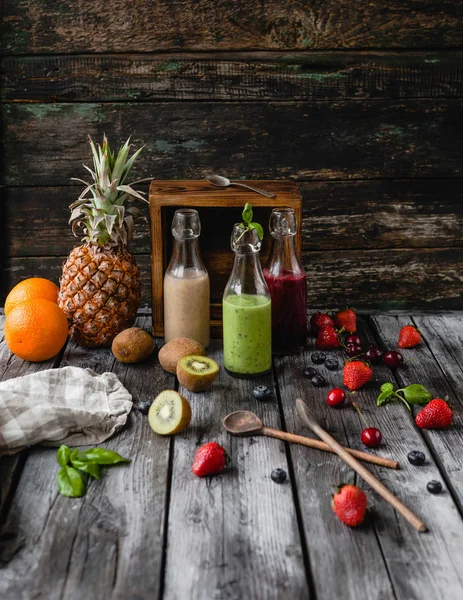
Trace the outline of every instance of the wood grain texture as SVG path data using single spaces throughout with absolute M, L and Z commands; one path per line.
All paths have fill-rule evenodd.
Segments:
M 380 180 L 376 181 L 329 182 L 304 182 L 297 184 L 303 196 L 302 247 L 305 252 L 317 250 L 394 248 L 461 247 L 463 243 L 463 187 L 460 181 L 444 180 Z M 68 222 L 70 213 L 68 207 L 78 196 L 80 188 L 73 186 L 57 187 L 28 187 L 6 188 L 4 194 L 3 209 L 8 226 L 5 253 L 9 257 L 44 256 L 64 256 L 79 240 L 72 235 Z M 150 252 L 150 245 L 147 204 L 140 202 L 138 206 L 143 214 L 144 219 L 138 220 L 131 248 L 137 254 Z M 205 215 L 200 211 L 204 231 Z
M 132 459 L 131 465 L 109 469 L 100 481 L 91 482 L 86 496 L 81 499 L 67 499 L 58 494 L 55 480 L 57 469 L 54 449 L 35 449 L 26 463 L 2 533 L 8 532 L 10 538 L 4 545 L 0 560 L 8 566 L 0 581 L 0 595 L 5 598 L 28 599 L 33 596 L 51 599 L 104 598 L 139 599 L 158 595 L 162 576 L 162 554 L 170 440 L 153 434 L 144 416 L 134 408 L 125 429 L 104 445 Z M 85 349 L 70 342 L 61 365 L 88 367 L 98 372 L 114 371 L 134 397 L 135 403 L 150 399 L 160 391 L 174 384 L 174 377 L 162 371 L 154 356 L 146 362 L 135 365 L 119 365 L 108 348 L 100 351 Z M 149 330 L 151 319 L 145 317 L 138 320 L 138 325 Z
M 382 591 L 384 597 L 431 599 L 445 596 L 457 599 L 461 593 L 462 577 L 458 562 L 458 540 L 463 538 L 463 523 L 451 495 L 447 493 L 437 497 L 426 492 L 426 482 L 443 477 L 431 456 L 424 467 L 412 467 L 406 457 L 410 449 L 427 449 L 404 404 L 392 404 L 379 409 L 374 405 L 380 385 L 394 376 L 384 364 L 374 367 L 373 381 L 357 392 L 355 398 L 367 420 L 383 432 L 383 443 L 375 452 L 397 458 L 401 464 L 399 472 L 368 466 L 392 492 L 408 503 L 430 528 L 430 535 L 420 534 L 395 515 L 391 507 L 367 488 L 372 520 L 362 528 L 353 532 L 340 525 L 332 514 L 329 504 L 330 486 L 339 482 L 339 474 L 329 474 L 329 457 L 324 455 L 321 461 L 312 459 L 306 454 L 313 451 L 291 446 L 306 537 L 309 543 L 309 556 L 314 563 L 312 571 L 319 581 L 316 585 L 317 596 L 331 598 L 336 595 L 323 584 L 329 579 L 329 573 L 323 570 L 331 567 L 332 561 L 327 559 L 330 545 L 324 546 L 321 540 L 336 538 L 336 565 L 340 560 L 343 576 L 338 583 L 345 588 L 344 597 L 355 598 L 358 591 L 358 581 L 362 581 L 362 592 L 370 586 L 385 586 L 390 581 L 382 574 L 379 582 L 369 580 L 377 574 L 377 567 L 368 567 L 370 559 L 374 564 L 375 549 L 368 535 L 373 528 L 387 567 L 393 592 Z M 322 367 L 318 369 L 328 380 L 327 388 L 315 388 L 300 376 L 302 369 L 310 364 L 310 350 L 314 345 L 311 337 L 309 351 L 302 356 L 276 359 L 276 376 L 279 383 L 287 429 L 306 436 L 307 430 L 301 424 L 294 405 L 295 397 L 302 397 L 321 424 L 340 442 L 361 450 L 360 434 L 363 426 L 356 412 L 348 407 L 336 410 L 330 409 L 326 404 L 326 389 L 342 386 L 342 370 L 331 372 Z M 416 578 L 402 569 L 404 563 L 410 564 L 411 556 L 420 557 L 420 577 Z M 359 540 L 359 533 L 365 533 L 364 544 L 369 543 L 368 550 L 362 549 L 358 556 L 358 563 L 353 549 Z M 359 323 L 359 334 L 373 343 L 373 336 L 363 318 Z M 325 491 L 316 493 L 313 488 L 318 480 Z M 349 545 L 349 553 L 340 551 L 341 542 Z M 313 464 L 320 465 L 322 470 L 318 477 Z M 312 547 L 309 540 L 315 538 L 319 544 Z M 321 512 L 321 516 L 314 520 L 314 511 Z M 375 591 L 372 597 L 381 597 L 381 592 Z M 351 581 L 354 571 L 359 571 L 357 577 Z M 340 351 L 333 353 L 342 358 Z M 357 486 L 364 483 L 357 480 Z
M 175 437 L 169 519 L 165 588 L 164 599 L 169 600 L 184 598 L 262 598 L 274 599 L 287 598 L 304 599 L 311 598 L 305 574 L 301 545 L 290 482 L 279 486 L 270 479 L 271 471 L 278 466 L 288 471 L 284 445 L 281 441 L 262 437 L 254 438 L 234 438 L 222 428 L 221 421 L 230 412 L 244 407 L 256 412 L 268 426 L 280 427 L 277 402 L 264 403 L 256 401 L 251 394 L 256 382 L 230 378 L 222 369 L 212 389 L 203 393 L 192 394 L 182 388 L 180 390 L 190 401 L 193 414 L 191 425 L 182 433 Z M 224 446 L 231 459 L 232 467 L 220 476 L 200 479 L 191 474 L 191 466 L 197 449 L 204 442 L 215 441 Z M 221 342 L 215 342 L 207 354 L 222 364 Z M 267 377 L 258 381 L 273 388 L 271 378 Z
M 335 250 L 303 253 L 302 261 L 307 273 L 308 307 L 339 308 L 347 304 L 364 309 L 371 307 L 384 310 L 403 310 L 409 308 L 459 310 L 462 305 L 462 274 L 460 266 L 463 259 L 463 250 L 459 248 L 431 249 L 365 250 L 353 250 L 341 252 Z M 11 258 L 5 274 L 7 290 L 24 278 L 36 276 L 45 277 L 58 282 L 65 256 L 57 257 L 33 257 Z M 213 253 L 202 253 L 206 266 L 215 272 L 218 283 L 217 289 L 226 284 L 232 268 L 233 256 L 227 256 L 218 264 Z M 142 306 L 151 306 L 151 290 L 150 256 L 142 253 L 135 258 L 141 270 L 142 290 Z
M 242 102 L 257 100 L 312 100 L 459 97 L 463 96 L 463 84 L 461 68 L 463 53 L 456 51 L 434 51 L 428 52 L 374 53 L 370 52 L 294 53 L 255 52 L 223 54 L 103 55 L 55 55 L 4 57 L 1 63 L 3 74 L 3 87 L 0 96 L 4 101 L 65 102 L 94 102 L 176 100 L 238 100 Z
M 123 0 L 96 0 L 89 5 L 85 0 L 61 0 L 58 6 L 53 0 L 4 0 L 5 38 L 3 43 L 7 53 L 94 52 L 144 52 L 182 50 L 294 49 L 373 48 L 453 47 L 461 45 L 461 25 L 459 5 L 450 0 L 435 1 L 431 0 L 391 0 L 386 7 L 382 3 L 358 0 L 353 11 L 349 0 L 341 0 L 321 3 L 300 1 L 291 3 L 282 3 L 277 0 L 267 0 L 254 4 L 241 0 L 231 3 L 226 0 L 181 0 L 175 3 L 163 0 L 154 3 L 149 0 L 128 3 Z
M 413 383 L 420 383 L 432 391 L 434 398 L 448 398 L 450 403 L 454 408 L 454 425 L 446 431 L 425 430 L 421 432 L 433 456 L 441 467 L 442 472 L 446 474 L 446 482 L 451 488 L 459 503 L 460 509 L 463 513 L 463 457 L 454 449 L 463 446 L 463 400 L 460 395 L 463 382 L 461 366 L 463 362 L 463 354 L 461 350 L 461 342 L 463 335 L 461 319 L 454 316 L 431 316 L 426 318 L 418 317 L 413 318 L 423 334 L 424 342 L 415 348 L 400 350 L 408 367 L 396 370 L 395 376 L 401 388 Z M 372 324 L 386 348 L 395 347 L 401 327 L 411 323 L 410 318 L 386 316 L 372 317 Z M 413 411 L 415 415 L 423 407 L 418 407 Z
M 100 141 L 105 131 L 115 143 L 131 134 L 135 146 L 148 144 L 137 162 L 136 177 L 199 179 L 209 171 L 226 172 L 231 178 L 254 179 L 281 178 L 329 180 L 334 179 L 406 178 L 415 177 L 460 177 L 463 172 L 459 149 L 458 121 L 462 119 L 463 105 L 459 100 L 376 101 L 247 103 L 245 112 L 240 103 L 201 103 L 31 104 L 2 104 L 5 127 L 4 139 L 8 141 L 8 151 L 4 159 L 4 183 L 8 185 L 68 185 L 72 177 L 82 175 L 83 169 L 79 165 L 90 160 L 87 133 Z

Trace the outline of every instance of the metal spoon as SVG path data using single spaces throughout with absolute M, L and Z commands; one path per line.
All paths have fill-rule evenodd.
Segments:
M 262 195 L 269 198 L 273 198 L 277 195 L 266 191 L 235 181 L 231 181 L 227 178 L 216 174 L 211 174 L 204 177 L 208 182 L 217 187 L 227 187 L 232 185 L 241 187 L 249 189 Z
M 279 439 L 334 453 L 337 453 L 329 445 L 321 441 L 314 439 L 289 433 L 276 429 L 265 427 L 257 415 L 250 411 L 243 410 L 230 413 L 224 418 L 223 423 L 224 428 L 233 435 L 243 436 L 262 435 Z M 399 469 L 399 464 L 397 461 L 377 456 L 345 447 L 346 451 L 360 460 L 393 469 Z

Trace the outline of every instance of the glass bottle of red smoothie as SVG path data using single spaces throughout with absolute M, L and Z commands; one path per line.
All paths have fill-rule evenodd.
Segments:
M 268 260 L 264 270 L 264 275 L 270 294 L 272 302 L 272 349 L 274 354 L 292 354 L 297 352 L 306 344 L 307 330 L 307 304 L 306 275 L 297 255 L 294 238 L 297 232 L 297 223 L 294 210 L 290 208 L 274 208 L 271 214 L 269 224 L 270 232 L 273 238 L 272 245 Z
M 209 346 L 210 336 L 210 286 L 209 277 L 200 254 L 198 240 L 201 230 L 200 220 L 197 211 L 192 209 L 182 209 L 176 211 L 172 222 L 172 233 L 174 240 L 172 257 L 164 278 L 164 330 L 166 342 L 179 337 L 187 337 L 195 340 L 205 347 Z

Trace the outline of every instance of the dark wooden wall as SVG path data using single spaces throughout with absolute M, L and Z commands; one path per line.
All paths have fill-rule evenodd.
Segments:
M 99 140 L 104 131 L 115 144 L 132 134 L 134 144 L 147 144 L 135 175 L 165 179 L 199 178 L 210 169 L 238 178 L 292 178 L 299 182 L 304 197 L 303 258 L 309 277 L 309 302 L 318 306 L 354 305 L 359 308 L 463 308 L 462 116 L 463 3 L 458 0 L 331 0 L 293 1 L 269 0 L 158 0 L 2 0 L 2 53 L 3 179 L 0 220 L 2 228 L 3 292 L 23 277 L 39 275 L 58 279 L 61 262 L 75 242 L 67 226 L 68 206 L 79 192 L 69 178 L 86 174 L 81 164 L 90 162 L 87 133 Z M 145 302 L 149 302 L 149 244 L 147 224 L 140 222 L 133 248 L 143 272 Z

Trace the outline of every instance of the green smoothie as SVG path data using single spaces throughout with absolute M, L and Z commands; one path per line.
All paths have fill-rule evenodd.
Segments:
M 224 365 L 227 371 L 234 375 L 251 377 L 267 371 L 271 368 L 271 301 L 268 297 L 257 295 L 243 294 L 239 295 L 230 295 L 223 300 L 223 329 L 224 351 Z

